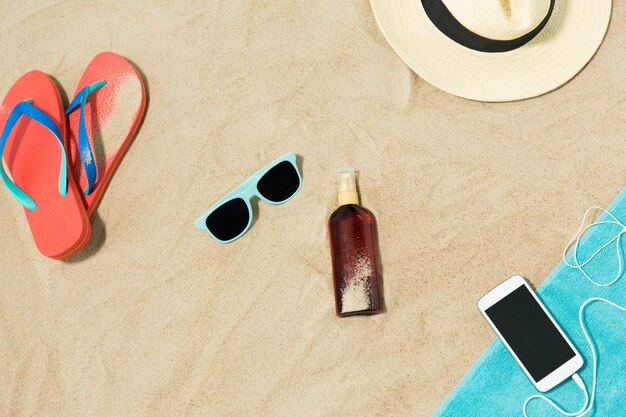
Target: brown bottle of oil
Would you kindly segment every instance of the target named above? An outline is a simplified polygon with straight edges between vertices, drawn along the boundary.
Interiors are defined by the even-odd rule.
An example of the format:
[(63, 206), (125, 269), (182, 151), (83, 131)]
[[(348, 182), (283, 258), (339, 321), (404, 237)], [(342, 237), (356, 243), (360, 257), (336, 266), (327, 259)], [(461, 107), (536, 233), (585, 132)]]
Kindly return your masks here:
[(353, 315), (366, 315), (379, 313), (381, 309), (381, 298), (380, 293), (374, 218), (371, 212), (359, 205), (359, 200), (353, 168), (343, 168), (338, 171), (338, 198), (339, 206), (332, 214), (329, 219), (329, 228), (336, 310), (336, 314), (341, 317)]

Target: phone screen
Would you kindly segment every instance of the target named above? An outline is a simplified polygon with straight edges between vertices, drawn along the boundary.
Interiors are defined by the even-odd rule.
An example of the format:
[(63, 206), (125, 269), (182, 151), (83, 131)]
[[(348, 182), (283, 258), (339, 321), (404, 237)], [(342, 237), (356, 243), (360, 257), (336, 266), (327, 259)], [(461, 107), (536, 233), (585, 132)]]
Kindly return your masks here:
[(526, 286), (522, 285), (492, 306), (484, 311), (490, 319), (532, 377), (537, 382), (543, 379), (575, 356), (575, 353)]

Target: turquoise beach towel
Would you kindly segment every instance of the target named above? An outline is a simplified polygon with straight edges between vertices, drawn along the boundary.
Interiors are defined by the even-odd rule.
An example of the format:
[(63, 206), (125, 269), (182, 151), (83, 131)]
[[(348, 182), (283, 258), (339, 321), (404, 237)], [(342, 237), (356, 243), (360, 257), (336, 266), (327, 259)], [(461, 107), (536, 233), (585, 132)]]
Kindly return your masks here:
[[(538, 393), (500, 341), (496, 339), (470, 369), (432, 417), (503, 417), (522, 416), (522, 405), (527, 397)], [(595, 404), (588, 416), (626, 417), (626, 313), (599, 301), (587, 307), (584, 314), (586, 324), (598, 353), (598, 378)], [(589, 282), (579, 270), (569, 267), (562, 260), (537, 290), (539, 296), (566, 332), (585, 359), (585, 365), (579, 373), (590, 391), (592, 378), (592, 362), (591, 351), (578, 322), (579, 308), (586, 299), (593, 297), (602, 297), (610, 300), (621, 306), (626, 306), (626, 278), (622, 277), (612, 286), (601, 288)], [(584, 270), (596, 281), (609, 282), (620, 269), (616, 244), (609, 244)], [(580, 240), (579, 259), (581, 263), (604, 244), (617, 236), (623, 229), (616, 225), (600, 225), (589, 230)], [(571, 379), (545, 394), (570, 412), (577, 411), (583, 406), (584, 394)], [(529, 417), (562, 416), (542, 400), (533, 400), (527, 409)], [(607, 209), (622, 223), (626, 225), (626, 189), (624, 189)], [(623, 243), (618, 247), (623, 259), (625, 255)], [(606, 220), (609, 216), (604, 212), (598, 220)], [(571, 249), (566, 259), (573, 257)]]

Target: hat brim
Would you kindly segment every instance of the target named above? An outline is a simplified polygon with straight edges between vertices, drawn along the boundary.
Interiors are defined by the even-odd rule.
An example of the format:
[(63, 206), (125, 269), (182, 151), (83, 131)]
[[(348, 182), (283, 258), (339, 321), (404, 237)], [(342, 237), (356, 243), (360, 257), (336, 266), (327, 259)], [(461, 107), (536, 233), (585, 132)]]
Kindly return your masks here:
[(530, 42), (513, 51), (494, 53), (480, 52), (461, 46), (439, 31), (427, 16), (420, 0), (370, 0), (378, 24), (387, 41), (404, 62), (419, 76), (440, 89), (452, 94), (473, 100), (493, 102), (513, 101), (537, 96), (556, 89), (574, 77), (590, 61), (602, 42), (607, 30), (611, 14), (612, 0), (557, 0), (551, 17), (545, 28)]

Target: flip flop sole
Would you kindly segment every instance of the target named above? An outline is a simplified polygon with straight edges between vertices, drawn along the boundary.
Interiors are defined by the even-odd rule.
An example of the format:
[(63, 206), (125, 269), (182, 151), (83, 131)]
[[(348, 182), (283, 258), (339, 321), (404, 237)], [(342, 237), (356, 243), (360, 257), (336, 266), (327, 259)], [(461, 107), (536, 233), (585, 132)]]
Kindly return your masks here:
[[(58, 179), (61, 162), (61, 150), (53, 135), (43, 126), (31, 119), (22, 116), (9, 136), (3, 156), (7, 167), (15, 183), (33, 199), (37, 205), (36, 210), (24, 209), (27, 220), (36, 246), (43, 255), (55, 259), (64, 259), (72, 255), (86, 245), (91, 235), (91, 226), (81, 199), (81, 195), (72, 176), (68, 172), (68, 193), (64, 196), (60, 196), (58, 188)], [(65, 119), (62, 102), (57, 87), (47, 75), (39, 71), (31, 71), (23, 76), (12, 86), (0, 106), (0, 126), (4, 126), (7, 116), (16, 104), (27, 99), (33, 100), (33, 104), (49, 116), (60, 129), (62, 135), (65, 135)]]
[[(83, 198), (88, 215), (92, 216), (109, 184), (112, 177), (132, 142), (144, 117), (146, 105), (146, 91), (141, 77), (135, 67), (124, 58), (111, 52), (104, 52), (95, 56), (88, 65), (80, 80), (75, 95), (84, 87), (98, 81), (105, 81), (106, 85), (90, 94), (85, 105), (85, 124), (96, 162), (97, 178), (91, 193)], [(82, 189), (86, 187), (87, 181), (79, 155), (77, 138), (78, 132), (79, 110), (70, 113), (68, 117), (68, 148), (72, 169)]]

